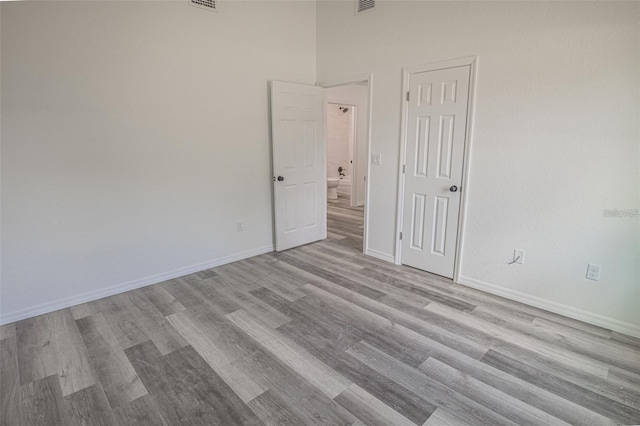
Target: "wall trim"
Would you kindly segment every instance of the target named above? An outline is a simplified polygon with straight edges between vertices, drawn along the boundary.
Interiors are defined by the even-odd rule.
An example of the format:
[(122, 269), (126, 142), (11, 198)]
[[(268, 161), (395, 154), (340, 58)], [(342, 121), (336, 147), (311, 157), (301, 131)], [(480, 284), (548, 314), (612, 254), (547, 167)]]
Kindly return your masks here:
[(624, 334), (635, 337), (640, 338), (640, 326), (618, 320), (598, 314), (573, 307), (511, 289), (500, 286), (480, 280), (464, 276), (460, 276), (456, 283), (522, 303), (551, 312)]
[(392, 263), (394, 263), (395, 259), (393, 255), (376, 250), (375, 249), (367, 248), (364, 254), (375, 258), (381, 260)]
[(272, 244), (258, 248), (233, 254), (208, 261), (176, 269), (162, 273), (118, 284), (101, 289), (87, 292), (82, 294), (60, 299), (13, 312), (5, 313), (0, 314), (0, 325), (3, 325), (62, 309), (114, 295), (190, 274), (259, 255), (271, 252), (275, 249)]

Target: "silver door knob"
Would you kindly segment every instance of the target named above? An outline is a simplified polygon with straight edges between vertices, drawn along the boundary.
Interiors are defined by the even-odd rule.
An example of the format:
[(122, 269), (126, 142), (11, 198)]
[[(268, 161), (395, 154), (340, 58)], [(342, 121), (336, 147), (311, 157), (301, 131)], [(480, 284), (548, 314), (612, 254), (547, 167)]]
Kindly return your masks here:
[(450, 192), (456, 192), (458, 191), (458, 187), (454, 185), (449, 188)]

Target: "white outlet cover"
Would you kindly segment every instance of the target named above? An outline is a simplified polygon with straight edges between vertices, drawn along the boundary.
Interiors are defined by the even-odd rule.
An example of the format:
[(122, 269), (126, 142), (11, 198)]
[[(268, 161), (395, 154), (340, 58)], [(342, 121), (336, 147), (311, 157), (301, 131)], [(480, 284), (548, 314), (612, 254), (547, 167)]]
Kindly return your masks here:
[(590, 280), (597, 281), (599, 280), (601, 268), (599, 265), (592, 264), (588, 264), (586, 278)]
[(514, 263), (520, 264), (524, 264), (525, 255), (525, 251), (520, 249), (514, 249), (514, 253), (513, 258)]

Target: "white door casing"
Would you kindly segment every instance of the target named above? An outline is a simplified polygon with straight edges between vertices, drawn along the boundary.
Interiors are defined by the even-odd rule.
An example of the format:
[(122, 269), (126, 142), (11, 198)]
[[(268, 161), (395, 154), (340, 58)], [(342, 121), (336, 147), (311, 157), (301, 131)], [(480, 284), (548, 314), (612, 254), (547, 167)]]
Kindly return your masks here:
[(273, 81), (271, 87), (272, 160), (274, 179), (275, 250), (280, 251), (326, 238), (327, 207), (326, 202), (327, 181), (326, 176), (326, 165), (325, 106), (323, 88), (301, 84)]
[(456, 67), (409, 74), (409, 99), (406, 114), (406, 142), (404, 170), (404, 194), (402, 202), (402, 218), (401, 263), (450, 278), (454, 275), (461, 194), (465, 148), (471, 68), (466, 65)]

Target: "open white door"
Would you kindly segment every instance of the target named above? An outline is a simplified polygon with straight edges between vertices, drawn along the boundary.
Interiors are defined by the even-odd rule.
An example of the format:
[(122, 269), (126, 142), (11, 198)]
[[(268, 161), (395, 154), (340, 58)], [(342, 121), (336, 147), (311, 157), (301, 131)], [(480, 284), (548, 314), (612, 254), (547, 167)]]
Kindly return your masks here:
[(300, 84), (272, 81), (271, 86), (271, 107), (272, 141), (273, 145), (272, 158), (274, 178), (275, 250), (280, 251), (326, 238), (326, 225), (327, 217), (326, 192), (327, 188), (326, 171), (325, 105), (323, 89), (319, 87)]
[(453, 278), (459, 217), (461, 186), (462, 181), (470, 81), (470, 65), (411, 74), (409, 78), (409, 96), (407, 114), (405, 179), (404, 184), (401, 259), (402, 263), (449, 278)]

